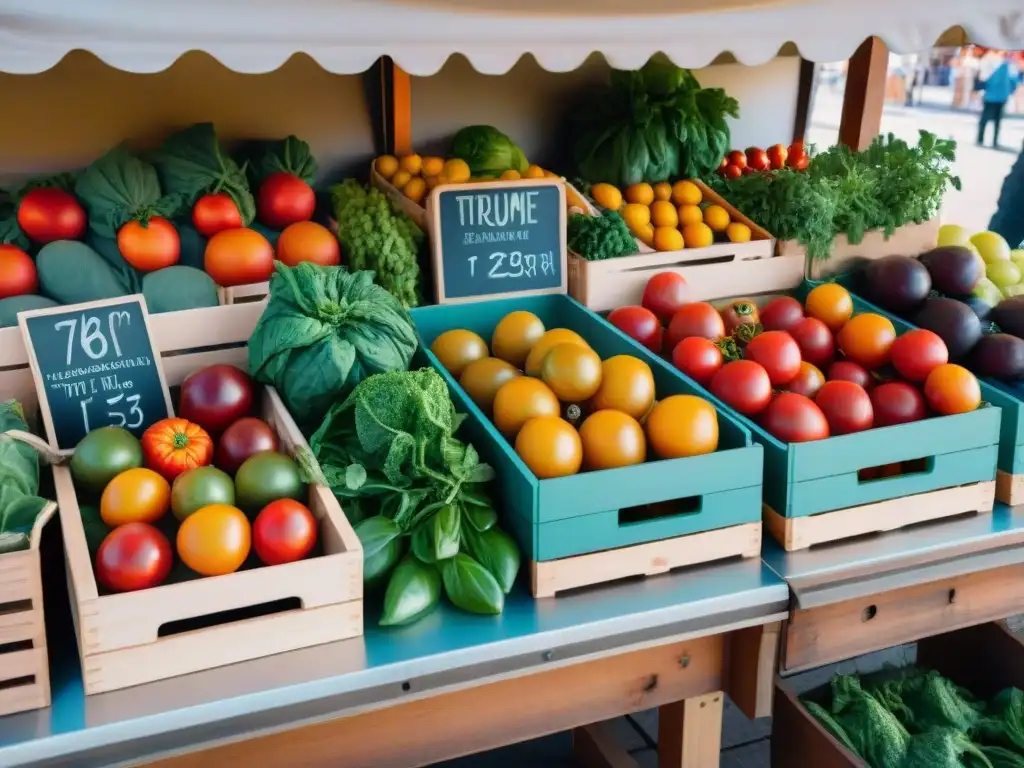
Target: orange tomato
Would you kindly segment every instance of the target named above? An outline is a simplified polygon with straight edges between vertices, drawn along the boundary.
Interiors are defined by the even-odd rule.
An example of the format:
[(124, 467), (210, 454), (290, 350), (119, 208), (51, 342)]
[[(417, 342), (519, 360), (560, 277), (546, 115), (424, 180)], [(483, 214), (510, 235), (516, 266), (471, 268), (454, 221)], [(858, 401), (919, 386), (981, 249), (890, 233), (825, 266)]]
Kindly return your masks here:
[(852, 318), (843, 326), (837, 337), (838, 347), (847, 358), (869, 369), (877, 368), (888, 362), (892, 346), (896, 338), (895, 328), (889, 319), (874, 313), (863, 313)]
[(219, 286), (227, 287), (268, 281), (274, 269), (274, 251), (268, 240), (257, 231), (245, 228), (220, 231), (207, 242), (204, 258), (204, 269)]
[(153, 216), (146, 221), (130, 220), (117, 231), (117, 242), (119, 251), (126, 261), (134, 268), (146, 272), (161, 269), (176, 264), (180, 257), (180, 240), (177, 230), (169, 221), (161, 217)]
[(544, 336), (545, 330), (543, 322), (535, 315), (526, 311), (515, 311), (503, 317), (494, 330), (491, 341), (492, 355), (518, 367), (522, 367), (532, 347)]
[(836, 283), (826, 283), (813, 288), (806, 298), (805, 307), (807, 315), (821, 320), (834, 333), (840, 330), (853, 314), (853, 305), (852, 298), (846, 289)]
[(669, 459), (707, 454), (717, 449), (719, 432), (716, 408), (708, 401), (694, 395), (673, 395), (657, 403), (647, 417), (645, 424), (648, 439), (655, 454), (661, 458)]
[(455, 378), (459, 378), (467, 366), (473, 362), (488, 357), (487, 345), (481, 337), (474, 332), (463, 329), (452, 329), (443, 333), (436, 338), (430, 346), (430, 350), (438, 359), (444, 368)]
[(590, 401), (590, 408), (596, 411), (608, 409), (619, 410), (639, 421), (650, 409), (655, 397), (655, 385), (651, 369), (644, 361), (629, 355), (618, 355), (603, 361), (601, 385)]
[(540, 376), (542, 364), (547, 354), (556, 346), (566, 343), (574, 343), (584, 347), (589, 346), (585, 340), (576, 332), (563, 328), (556, 328), (547, 331), (533, 344), (525, 360), (525, 371), (527, 375), (535, 377)]
[(646, 439), (643, 429), (637, 420), (621, 411), (611, 410), (600, 410), (588, 416), (581, 426), (579, 433), (583, 448), (583, 464), (587, 470), (599, 470), (632, 465), (642, 463), (646, 457)]
[(512, 439), (517, 435), (527, 421), (536, 417), (546, 416), (557, 417), (561, 411), (557, 397), (545, 383), (537, 379), (526, 377), (517, 377), (507, 382), (499, 388), (495, 396), (493, 406), (493, 416), (495, 425), (507, 438)]
[(33, 294), (38, 288), (38, 276), (34, 262), (29, 255), (14, 245), (0, 245), (0, 299), (18, 295)]
[(185, 419), (172, 417), (159, 421), (147, 428), (140, 440), (146, 465), (171, 481), (189, 469), (207, 465), (211, 462), (213, 454), (213, 443), (208, 433), (196, 424), (192, 423)]
[(133, 468), (119, 474), (108, 483), (101, 496), (100, 507), (101, 518), (108, 526), (113, 527), (133, 522), (153, 523), (161, 518), (170, 507), (170, 486), (167, 480), (157, 472), (146, 468)]
[(190, 569), (204, 576), (215, 576), (234, 572), (243, 564), (250, 551), (251, 541), (251, 526), (243, 512), (235, 507), (223, 504), (212, 504), (201, 508), (185, 519), (178, 530), (176, 541), (176, 548), (181, 559)]
[(523, 425), (515, 440), (515, 450), (522, 460), (539, 479), (555, 478), (573, 474), (579, 471), (582, 461), (582, 449), (581, 438), (572, 425), (557, 416), (543, 416), (530, 419)]
[(511, 364), (496, 357), (486, 357), (472, 362), (465, 366), (459, 380), (460, 386), (465, 390), (467, 394), (485, 413), (490, 414), (497, 391), (509, 380), (519, 377), (521, 373)]
[(541, 378), (551, 389), (559, 399), (565, 402), (578, 402), (586, 400), (596, 393), (601, 383), (602, 365), (600, 358), (593, 350), (575, 343), (565, 343), (554, 347), (545, 357), (541, 369)]
[(942, 415), (950, 415), (970, 412), (978, 408), (981, 402), (980, 386), (976, 377), (967, 369), (959, 365), (946, 363), (938, 366), (930, 372), (925, 382), (924, 393), (928, 404), (933, 410)]
[(313, 221), (299, 221), (287, 226), (280, 235), (276, 247), (277, 259), (289, 266), (295, 266), (302, 262), (310, 262), (323, 266), (332, 266), (340, 264), (340, 247), (337, 237), (325, 227)]

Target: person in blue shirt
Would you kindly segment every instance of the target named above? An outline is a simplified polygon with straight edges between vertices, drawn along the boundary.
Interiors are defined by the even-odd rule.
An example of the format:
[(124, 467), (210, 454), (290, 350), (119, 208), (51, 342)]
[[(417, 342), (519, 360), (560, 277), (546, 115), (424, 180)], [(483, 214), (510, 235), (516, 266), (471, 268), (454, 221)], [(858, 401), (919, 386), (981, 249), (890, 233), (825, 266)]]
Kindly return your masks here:
[(983, 104), (979, 123), (977, 143), (980, 147), (983, 143), (985, 134), (989, 122), (994, 123), (993, 147), (999, 147), (999, 134), (1001, 121), (1006, 103), (1016, 90), (1020, 80), (1020, 74), (1004, 53), (999, 53), (988, 61), (982, 61), (983, 70), (979, 76), (979, 84), (983, 92)]

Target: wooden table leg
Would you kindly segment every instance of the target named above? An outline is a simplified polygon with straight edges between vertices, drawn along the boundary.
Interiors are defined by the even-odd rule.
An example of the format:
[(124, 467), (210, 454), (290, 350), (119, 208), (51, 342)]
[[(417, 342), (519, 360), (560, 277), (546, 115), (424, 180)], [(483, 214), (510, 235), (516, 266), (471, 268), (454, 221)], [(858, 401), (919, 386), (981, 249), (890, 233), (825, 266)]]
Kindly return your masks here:
[(724, 692), (715, 692), (659, 707), (659, 727), (658, 734), (659, 768), (718, 768), (719, 761), (724, 703)]
[(573, 746), (574, 764), (580, 768), (638, 768), (638, 764), (618, 742), (609, 725), (610, 721), (605, 721), (573, 729)]

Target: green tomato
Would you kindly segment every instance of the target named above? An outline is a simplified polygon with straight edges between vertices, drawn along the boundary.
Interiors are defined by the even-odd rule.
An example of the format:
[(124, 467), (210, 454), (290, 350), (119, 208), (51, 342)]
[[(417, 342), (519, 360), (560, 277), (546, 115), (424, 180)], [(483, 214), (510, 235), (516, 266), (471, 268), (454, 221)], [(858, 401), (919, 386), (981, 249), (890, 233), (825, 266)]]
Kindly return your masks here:
[(256, 514), (271, 502), (286, 498), (302, 501), (306, 500), (306, 489), (295, 461), (283, 453), (272, 451), (263, 451), (252, 456), (239, 467), (235, 477), (235, 491), (238, 506), (251, 516)]
[(200, 508), (212, 504), (222, 504), (234, 506), (235, 502), (234, 483), (229, 475), (216, 467), (206, 466), (186, 471), (174, 480), (171, 493), (171, 506), (173, 514), (179, 521), (183, 521)]
[(87, 434), (76, 446), (70, 465), (70, 471), (75, 482), (84, 488), (96, 492), (101, 492), (115, 476), (129, 469), (141, 467), (143, 462), (141, 445), (138, 439), (128, 431), (120, 427), (109, 426), (96, 429)]

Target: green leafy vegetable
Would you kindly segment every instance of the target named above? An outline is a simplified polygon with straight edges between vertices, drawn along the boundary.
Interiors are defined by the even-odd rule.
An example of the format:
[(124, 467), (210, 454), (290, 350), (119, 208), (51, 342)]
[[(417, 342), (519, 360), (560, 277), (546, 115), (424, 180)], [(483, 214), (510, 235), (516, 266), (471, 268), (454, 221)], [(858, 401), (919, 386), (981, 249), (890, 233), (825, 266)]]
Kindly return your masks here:
[(831, 712), (835, 720), (848, 735), (856, 753), (874, 768), (900, 768), (909, 747), (910, 735), (898, 719), (875, 698), (864, 690), (857, 677), (850, 675), (839, 675), (831, 681), (832, 697)]
[(500, 176), (505, 170), (514, 170), (522, 174), (527, 170), (528, 163), (522, 150), (506, 135), (494, 127), (486, 125), (477, 125), (461, 128), (453, 138), (451, 148), (452, 156), (466, 161), (473, 176)]
[(29, 248), (30, 244), (27, 236), (23, 233), (17, 220), (17, 200), (13, 194), (5, 190), (0, 190), (0, 244), (11, 244), (23, 249)]
[(362, 185), (354, 179), (349, 179), (330, 188), (335, 217), (338, 224), (338, 237), (347, 252), (348, 263), (353, 270), (371, 270), (376, 276), (378, 283), (408, 308), (417, 306), (420, 301), (420, 283), (419, 252), (426, 242), (423, 233), (407, 216), (393, 208), (387, 196), (378, 189)]
[(508, 594), (513, 586), (520, 567), (520, 554), (517, 546), (509, 535), (495, 526), (484, 532), (477, 532), (470, 523), (463, 526), (462, 540), (465, 550), (495, 577), (504, 593)]
[(607, 210), (596, 216), (574, 213), (570, 215), (567, 225), (567, 239), (569, 250), (590, 261), (602, 260), (632, 255), (638, 252), (636, 241), (619, 213), (615, 211)]
[(294, 135), (290, 135), (284, 139), (255, 142), (248, 148), (246, 165), (253, 188), (257, 187), (266, 177), (275, 172), (283, 172), (291, 174), (311, 185), (316, 181), (318, 166), (308, 144)]
[(994, 768), (981, 749), (963, 732), (952, 728), (936, 727), (912, 737), (906, 754), (901, 764), (901, 768), (960, 768), (964, 766), (971, 768)]
[(445, 504), (432, 516), (433, 532), (432, 538), (434, 546), (434, 559), (438, 561), (448, 559), (458, 554), (461, 540), (461, 518), (459, 506), (455, 504)]
[(221, 146), (212, 123), (199, 123), (177, 132), (166, 139), (162, 146), (154, 155), (154, 160), (166, 193), (177, 196), (180, 208), (190, 209), (202, 195), (214, 192), (224, 192), (232, 198), (238, 207), (244, 224), (248, 226), (256, 216), (255, 203), (244, 172)]
[(34, 448), (5, 434), (10, 431), (29, 431), (20, 404), (13, 400), (0, 403), (0, 554), (29, 548), (30, 534), (37, 517), (49, 503), (38, 495), (39, 485), (39, 456)]
[(490, 572), (470, 556), (460, 552), (452, 558), (441, 562), (442, 576), (446, 595), (453, 604), (467, 612), (489, 615), (501, 613), (504, 602), (504, 596), (500, 585)]
[(160, 181), (156, 169), (147, 162), (135, 156), (122, 144), (109, 151), (86, 168), (75, 184), (75, 193), (82, 201), (88, 211), (90, 229), (99, 237), (116, 240), (118, 230), (128, 221), (135, 220), (145, 222), (153, 216), (172, 217), (180, 206), (180, 197), (162, 194)]
[(985, 716), (976, 723), (974, 730), (975, 737), (979, 742), (996, 746), (1002, 746), (1024, 754), (1024, 692), (1016, 688), (1009, 688), (997, 694), (989, 704)]
[(379, 622), (381, 626), (397, 626), (411, 623), (421, 618), (435, 608), (439, 601), (440, 595), (441, 578), (434, 566), (425, 564), (413, 557), (406, 556), (397, 566), (392, 573), (385, 593), (383, 613)]
[(988, 760), (993, 768), (1024, 768), (1024, 755), (1002, 747), (994, 746), (981, 746), (981, 751)]
[(391, 295), (374, 283), (370, 272), (351, 273), (342, 267), (324, 267), (305, 262), (293, 268), (277, 262), (270, 284), (270, 299), (249, 341), (249, 369), (256, 380), (275, 386), (295, 420), (308, 431), (319, 425), (330, 407), (349, 394), (358, 383), (374, 373), (406, 369), (418, 344), (410, 316)]

